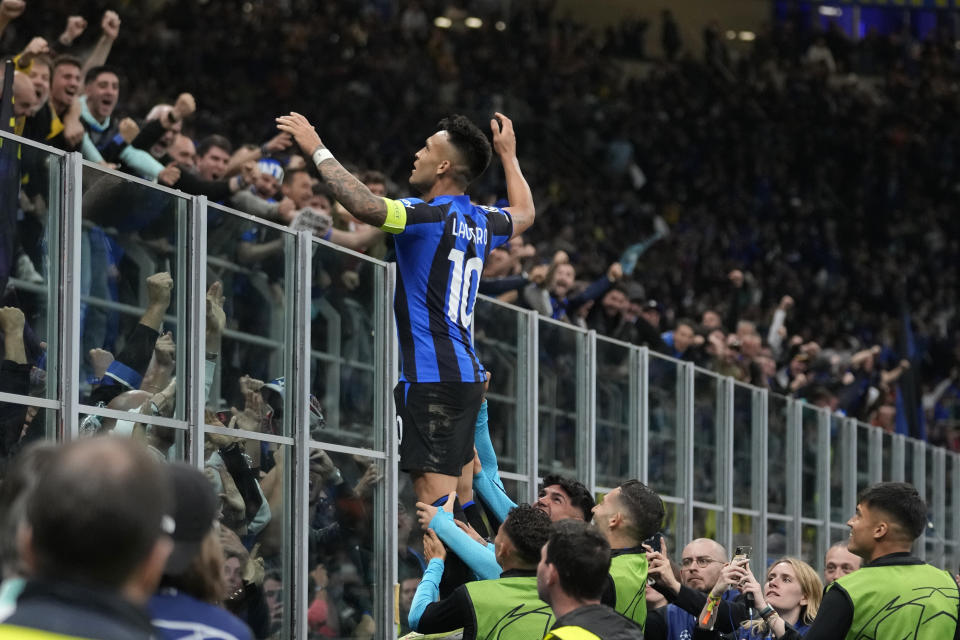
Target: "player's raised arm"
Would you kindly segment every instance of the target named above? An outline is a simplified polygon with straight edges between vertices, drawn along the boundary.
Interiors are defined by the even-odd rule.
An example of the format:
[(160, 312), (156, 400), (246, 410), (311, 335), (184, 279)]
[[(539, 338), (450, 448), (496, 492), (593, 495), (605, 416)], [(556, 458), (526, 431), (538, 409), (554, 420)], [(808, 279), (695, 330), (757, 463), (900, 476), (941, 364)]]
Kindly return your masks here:
[(535, 217), (535, 208), (532, 193), (521, 171), (516, 152), (516, 138), (511, 120), (504, 115), (498, 112), (495, 119), (491, 119), (491, 127), (493, 134), (493, 147), (500, 158), (504, 169), (509, 203), (508, 211), (513, 219), (513, 236), (520, 235), (533, 224)]
[(315, 129), (303, 115), (293, 112), (289, 115), (276, 118), (277, 128), (292, 135), (302, 150), (312, 158), (322, 179), (330, 188), (338, 202), (355, 217), (363, 222), (376, 227), (381, 227), (386, 220), (387, 206), (384, 199), (375, 195), (359, 180), (343, 167), (323, 144)]

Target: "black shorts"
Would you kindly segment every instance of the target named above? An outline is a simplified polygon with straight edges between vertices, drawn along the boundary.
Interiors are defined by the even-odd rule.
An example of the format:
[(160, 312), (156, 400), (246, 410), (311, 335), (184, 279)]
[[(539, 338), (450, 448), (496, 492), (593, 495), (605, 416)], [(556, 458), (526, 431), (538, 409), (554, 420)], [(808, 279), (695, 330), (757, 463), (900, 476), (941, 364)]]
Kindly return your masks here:
[(401, 470), (408, 472), (430, 472), (459, 477), (463, 467), (473, 459), (476, 420), (482, 403), (484, 383), (445, 382), (435, 383), (415, 383), (399, 382), (394, 390), (400, 440), (399, 449)]

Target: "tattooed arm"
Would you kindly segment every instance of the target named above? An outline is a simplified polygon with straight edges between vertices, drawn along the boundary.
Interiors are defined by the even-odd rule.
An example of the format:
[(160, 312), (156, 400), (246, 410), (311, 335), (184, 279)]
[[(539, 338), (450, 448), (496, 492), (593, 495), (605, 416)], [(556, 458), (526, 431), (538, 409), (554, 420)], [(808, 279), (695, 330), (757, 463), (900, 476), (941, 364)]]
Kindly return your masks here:
[[(335, 198), (345, 209), (362, 222), (380, 228), (387, 218), (387, 205), (383, 198), (376, 196), (327, 152), (316, 165), (322, 178), (330, 188)], [(304, 152), (311, 157), (317, 152), (325, 149), (320, 138), (310, 123), (304, 116), (294, 112), (289, 115), (276, 118), (278, 129), (291, 134)]]

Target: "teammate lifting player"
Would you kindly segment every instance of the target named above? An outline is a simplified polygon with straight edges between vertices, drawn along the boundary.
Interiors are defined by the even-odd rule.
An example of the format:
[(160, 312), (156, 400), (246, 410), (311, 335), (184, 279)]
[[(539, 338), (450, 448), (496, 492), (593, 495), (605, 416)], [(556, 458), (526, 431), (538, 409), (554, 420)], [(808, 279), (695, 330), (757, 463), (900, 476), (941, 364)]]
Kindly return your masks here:
[(278, 129), (291, 134), (304, 152), (310, 154), (321, 176), (341, 205), (357, 219), (395, 235), (398, 276), (394, 304), (401, 357), (401, 377), (394, 394), (401, 431), (400, 467), (411, 474), (418, 501), (438, 505), (459, 487), (471, 486), (474, 426), (481, 403), (485, 372), (474, 351), (471, 326), (483, 263), (491, 251), (532, 226), (536, 214), (532, 194), (520, 170), (512, 121), (498, 112), (490, 122), (494, 148), (504, 167), (509, 206), (503, 209), (473, 205), (465, 192), (469, 185), (485, 171), (492, 157), (491, 146), (485, 134), (464, 116), (445, 117), (415, 156), (409, 184), (421, 197), (396, 200), (375, 196), (333, 157), (307, 119), (298, 113), (277, 117)]

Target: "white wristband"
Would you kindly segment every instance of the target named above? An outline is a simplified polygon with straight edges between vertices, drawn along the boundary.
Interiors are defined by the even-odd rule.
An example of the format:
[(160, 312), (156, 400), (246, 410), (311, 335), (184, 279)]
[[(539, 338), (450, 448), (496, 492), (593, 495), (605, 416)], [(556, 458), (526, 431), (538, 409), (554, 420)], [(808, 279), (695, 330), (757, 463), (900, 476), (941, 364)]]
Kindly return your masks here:
[(329, 159), (333, 159), (334, 156), (330, 150), (324, 147), (320, 147), (314, 151), (312, 155), (312, 159), (315, 165), (319, 166), (322, 162)]

